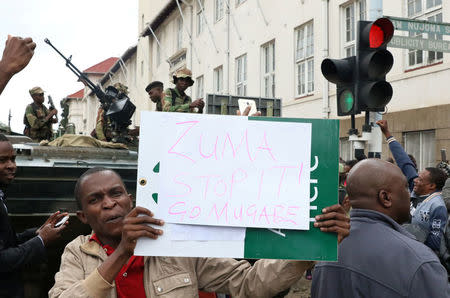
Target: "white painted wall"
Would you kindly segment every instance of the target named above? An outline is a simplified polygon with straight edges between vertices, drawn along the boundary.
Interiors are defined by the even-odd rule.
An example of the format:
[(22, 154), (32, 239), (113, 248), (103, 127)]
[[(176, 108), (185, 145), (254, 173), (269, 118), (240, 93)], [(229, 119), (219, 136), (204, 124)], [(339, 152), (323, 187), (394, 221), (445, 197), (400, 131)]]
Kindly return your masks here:
[(83, 132), (82, 129), (84, 126), (84, 116), (83, 112), (84, 110), (84, 106), (81, 99), (69, 99), (67, 103), (69, 107), (68, 123), (73, 123), (75, 126), (75, 132), (77, 135), (80, 131)]
[[(281, 97), (283, 101), (283, 116), (322, 118), (322, 91), (323, 77), (320, 70), (320, 66), (323, 56), (322, 0), (287, 0), (281, 1), (259, 0), (262, 10), (260, 10), (256, 0), (248, 0), (236, 7), (234, 0), (230, 0), (231, 15), (229, 29), (226, 15), (218, 22), (214, 22), (214, 0), (205, 0), (205, 15), (219, 52), (217, 53), (206, 25), (200, 36), (196, 34), (196, 21), (197, 0), (192, 7), (182, 4), (186, 27), (193, 37), (192, 48), (187, 32), (183, 31), (183, 47), (187, 49), (186, 65), (193, 71), (193, 79), (203, 74), (205, 94), (213, 91), (213, 68), (223, 64), (225, 88), (229, 77), (230, 93), (235, 95), (235, 58), (247, 52), (247, 96), (261, 96), (261, 45), (271, 40), (275, 40), (276, 64), (276, 97)], [(420, 107), (425, 107), (449, 103), (450, 84), (443, 84), (450, 73), (448, 54), (444, 53), (442, 64), (406, 72), (407, 50), (388, 48), (394, 55), (394, 67), (388, 75), (388, 80), (393, 84), (394, 96), (388, 107), (390, 111), (405, 110)], [(163, 81), (166, 87), (171, 87), (169, 64), (163, 60), (176, 52), (175, 45), (176, 19), (180, 16), (177, 8), (156, 31), (158, 37), (162, 36), (161, 41), (164, 54), (160, 66), (156, 61), (157, 44), (152, 36), (140, 39), (138, 46), (138, 58), (150, 67), (145, 69), (143, 77), (149, 82), (153, 80)], [(314, 24), (314, 93), (303, 98), (295, 98), (294, 37), (294, 29), (311, 20)], [(342, 41), (344, 37), (343, 24), (343, 6), (354, 1), (329, 0), (329, 58), (343, 58)], [(406, 0), (387, 1), (383, 1), (384, 15), (406, 17)], [(331, 117), (336, 117), (335, 84), (329, 84)], [(147, 6), (141, 5), (139, 9), (148, 9), (138, 13), (151, 16), (156, 15), (158, 6)], [(450, 0), (443, 0), (443, 22), (449, 21)], [(227, 32), (230, 32), (230, 51), (229, 70), (227, 60)], [(268, 26), (264, 21), (265, 16)]]

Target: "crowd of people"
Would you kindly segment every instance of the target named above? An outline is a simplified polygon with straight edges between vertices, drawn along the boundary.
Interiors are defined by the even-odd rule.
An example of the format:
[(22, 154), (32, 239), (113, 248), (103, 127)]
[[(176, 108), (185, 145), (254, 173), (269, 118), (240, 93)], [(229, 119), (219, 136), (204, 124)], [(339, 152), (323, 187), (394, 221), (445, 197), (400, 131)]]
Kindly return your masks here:
[[(90, 236), (80, 236), (68, 244), (62, 257), (60, 270), (55, 277), (55, 284), (49, 293), (49, 297), (153, 297), (163, 294), (167, 297), (197, 297), (199, 289), (229, 293), (237, 297), (251, 296), (270, 297), (285, 289), (296, 280), (312, 262), (304, 261), (262, 260), (251, 266), (248, 262), (231, 259), (209, 258), (186, 258), (138, 257), (133, 254), (138, 237), (147, 237), (156, 240), (163, 230), (156, 227), (164, 225), (162, 220), (153, 218), (151, 211), (140, 207), (133, 208), (132, 198), (128, 193), (119, 175), (110, 169), (95, 168), (87, 171), (77, 181), (74, 193), (79, 209), (77, 216), (81, 222), (89, 224), (93, 232)], [(2, 266), (0, 282), (0, 297), (23, 297), (24, 293), (20, 278), (20, 271), (31, 263), (42, 262), (45, 258), (46, 247), (60, 237), (68, 222), (58, 226), (58, 222), (68, 214), (56, 212), (39, 228), (30, 229), (21, 234), (16, 234), (8, 216), (7, 205), (7, 187), (13, 182), (16, 173), (15, 152), (10, 142), (4, 135), (0, 135), (0, 258)], [(13, 76), (27, 65), (33, 54), (35, 45), (30, 38), (8, 37), (0, 66), (0, 81), (3, 82), (2, 90)], [(184, 92), (193, 83), (190, 72), (184, 70), (174, 76), (175, 89), (164, 92), (171, 95), (160, 107), (164, 110), (185, 112), (201, 111), (205, 103), (199, 100), (192, 102)], [(348, 235), (349, 227), (348, 219), (339, 204), (324, 209), (322, 215), (317, 216), (314, 226), (325, 232), (336, 232), (340, 241)], [(38, 87), (29, 91), (35, 102), (43, 98), (43, 90)], [(32, 123), (39, 119), (28, 118)], [(275, 273), (281, 280), (273, 278)]]
[[(319, 262), (314, 268), (311, 297), (450, 297), (449, 280), (446, 265), (449, 260), (447, 247), (448, 213), (450, 187), (447, 162), (418, 172), (417, 166), (391, 134), (385, 120), (377, 122), (386, 138), (395, 163), (374, 159), (344, 162), (340, 166), (340, 185), (344, 191), (339, 204), (324, 208), (321, 215), (316, 216), (314, 226), (326, 233), (338, 233), (338, 262)], [(55, 276), (55, 283), (49, 292), (49, 297), (174, 297), (197, 297), (200, 290), (230, 294), (234, 297), (272, 297), (289, 288), (313, 263), (308, 261), (258, 260), (252, 266), (247, 261), (221, 258), (138, 257), (133, 255), (137, 239), (143, 237), (157, 240), (163, 233), (164, 222), (154, 217), (151, 211), (141, 207), (133, 207), (133, 200), (119, 175), (111, 169), (93, 167), (80, 176), (74, 188), (74, 197), (78, 205), (77, 218), (92, 228), (92, 234), (79, 236), (67, 245), (61, 258), (60, 270)], [(39, 228), (30, 229), (21, 234), (16, 234), (8, 218), (7, 203), (7, 187), (14, 181), (16, 169), (14, 148), (6, 137), (0, 134), (0, 262), (3, 266), (0, 272), (0, 297), (24, 297), (20, 273), (26, 265), (44, 261), (47, 245), (59, 239), (68, 222), (59, 225), (60, 220), (68, 214), (56, 212)], [(187, 112), (202, 112), (205, 103), (200, 100), (192, 101), (184, 90), (193, 85), (192, 74), (188, 69), (182, 69), (173, 76), (175, 87), (164, 90), (162, 82), (156, 81), (149, 84), (146, 90), (158, 111)], [(0, 95), (10, 79), (28, 64), (36, 46), (32, 39), (8, 36), (0, 66)], [(29, 91), (38, 108), (44, 91), (37, 86)], [(53, 115), (44, 112), (44, 120), (26, 116), (29, 123), (50, 123)], [(100, 126), (98, 133), (105, 133)]]

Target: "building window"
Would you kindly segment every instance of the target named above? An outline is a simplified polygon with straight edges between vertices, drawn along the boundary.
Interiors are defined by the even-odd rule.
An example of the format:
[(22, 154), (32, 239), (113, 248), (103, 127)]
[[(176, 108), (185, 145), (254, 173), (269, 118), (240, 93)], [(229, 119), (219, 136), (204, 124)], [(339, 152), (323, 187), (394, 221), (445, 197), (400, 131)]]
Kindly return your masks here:
[(178, 17), (176, 23), (176, 49), (177, 51), (181, 49), (182, 47), (183, 28), (183, 26), (182, 18), (180, 17)]
[(272, 98), (275, 97), (275, 42), (273, 41), (262, 46), (262, 59), (261, 63), (262, 67), (262, 83), (263, 81), (262, 91), (264, 97)]
[[(224, 0), (219, 0), (215, 0), (215, 7), (214, 14), (214, 18), (216, 22), (222, 19), (224, 14)], [(226, 1), (228, 0), (225, 0)]]
[(246, 89), (247, 83), (246, 79), (247, 75), (247, 58), (246, 54), (245, 54), (235, 59), (237, 60), (235, 61), (236, 77), (236, 93), (237, 95), (246, 96)]
[(358, 20), (365, 20), (367, 17), (367, 7), (366, 0), (358, 0), (360, 1), (355, 1), (347, 5), (342, 7), (343, 13), (343, 27), (344, 31), (343, 46), (343, 53), (344, 57), (354, 56), (356, 51), (355, 47), (356, 29), (357, 31), (356, 25)]
[(203, 75), (196, 78), (196, 98), (199, 99), (201, 98), (202, 100), (204, 97), (204, 79)]
[(313, 25), (312, 21), (304, 25), (303, 25), (295, 30), (295, 42), (296, 46), (295, 53), (296, 84), (296, 96), (301, 96), (305, 95), (314, 91), (314, 44)]
[(215, 94), (222, 94), (223, 92), (223, 66), (220, 66), (214, 69), (213, 78), (213, 89)]
[[(427, 60), (429, 64), (431, 64), (439, 60), (443, 60), (443, 52), (428, 51), (428, 55)], [(442, 12), (439, 13), (433, 16), (428, 17), (427, 20), (431, 22), (443, 23), (442, 22)], [(433, 34), (431, 33), (427, 35), (429, 39), (439, 40), (443, 40), (442, 34)]]
[(197, 1), (197, 35), (200, 35), (203, 31), (204, 26), (205, 24), (204, 13), (203, 8), (204, 10), (204, 0), (200, 0), (201, 6)]
[(406, 0), (408, 1), (407, 5), (408, 9), (408, 17), (411, 17), (421, 12), (422, 10), (422, 0)]
[[(416, 19), (427, 20), (427, 21), (441, 23), (442, 21), (442, 0), (407, 0), (407, 11), (408, 17)], [(407, 50), (407, 64), (409, 68), (415, 68), (435, 63), (443, 60), (443, 52), (416, 50)], [(419, 33), (409, 32), (409, 36), (417, 38), (439, 40), (443, 40), (442, 34), (428, 33)]]
[(418, 169), (419, 171), (424, 169), (427, 167), (435, 167), (436, 165), (435, 151), (436, 146), (435, 139), (435, 130), (429, 130), (427, 131), (423, 131), (409, 132), (403, 133), (403, 137), (405, 146), (405, 151), (409, 154), (413, 155), (416, 160)]

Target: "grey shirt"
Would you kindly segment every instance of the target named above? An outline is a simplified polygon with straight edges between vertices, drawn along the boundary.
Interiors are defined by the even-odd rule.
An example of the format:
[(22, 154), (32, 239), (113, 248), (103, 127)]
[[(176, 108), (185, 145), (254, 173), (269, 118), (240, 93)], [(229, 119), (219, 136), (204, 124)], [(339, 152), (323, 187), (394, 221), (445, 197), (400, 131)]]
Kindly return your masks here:
[(348, 298), (355, 297), (367, 298), (422, 297), (426, 298), (435, 297), (450, 297), (450, 290), (445, 269), (440, 263), (436, 255), (427, 247), (418, 241), (401, 226), (389, 217), (376, 211), (357, 209), (353, 209), (351, 213), (351, 226), (350, 235), (342, 241), (339, 247), (338, 256), (338, 262), (322, 262), (317, 265), (313, 275), (311, 297), (315, 298), (324, 297)]

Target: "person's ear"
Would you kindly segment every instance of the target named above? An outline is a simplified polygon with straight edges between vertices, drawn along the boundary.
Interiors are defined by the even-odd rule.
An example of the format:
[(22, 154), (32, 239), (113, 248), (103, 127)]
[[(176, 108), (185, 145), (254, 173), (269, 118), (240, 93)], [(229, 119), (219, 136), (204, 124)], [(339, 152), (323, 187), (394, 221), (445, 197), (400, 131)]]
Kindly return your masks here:
[(76, 212), (76, 214), (78, 218), (82, 223), (87, 224), (88, 224), (86, 217), (84, 213), (84, 212), (79, 210), (79, 211)]
[(428, 184), (430, 185), (430, 189), (435, 190), (436, 190), (436, 185), (437, 184), (433, 183)]
[(380, 190), (378, 193), (378, 200), (383, 207), (388, 208), (392, 207), (392, 201), (390, 193), (384, 190)]
[(132, 194), (128, 194), (128, 196), (130, 203), (130, 211), (133, 207), (133, 198)]

